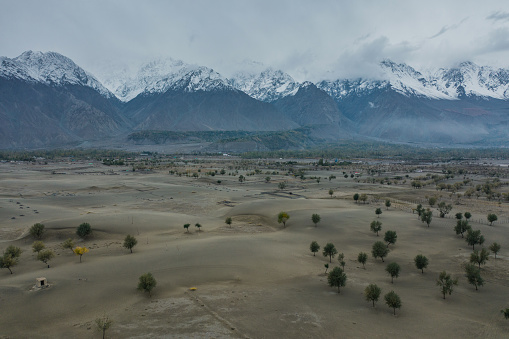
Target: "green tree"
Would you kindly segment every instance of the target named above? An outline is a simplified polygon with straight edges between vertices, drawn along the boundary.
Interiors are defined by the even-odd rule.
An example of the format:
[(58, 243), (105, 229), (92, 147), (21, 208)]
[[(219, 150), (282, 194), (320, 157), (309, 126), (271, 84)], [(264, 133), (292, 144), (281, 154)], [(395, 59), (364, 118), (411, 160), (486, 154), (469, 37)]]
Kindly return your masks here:
[(244, 182), (245, 181), (245, 177), (242, 175), (240, 175), (238, 179), (240, 183)]
[(475, 249), (475, 244), (481, 244), (482, 241), (483, 243), (483, 238), (480, 230), (476, 230), (468, 229), (467, 232), (466, 237), (465, 239), (468, 244), (472, 246), (473, 250)]
[(463, 214), (460, 212), (459, 212), (455, 214), (455, 218), (458, 220), (461, 220), (463, 218)]
[(270, 182), (271, 178), (272, 177), (268, 176), (266, 177), (265, 178), (265, 182), (268, 183)]
[(360, 197), (361, 196), (357, 193), (355, 193), (353, 197), (353, 198), (355, 202), (356, 203), (357, 203)]
[(196, 223), (195, 226), (197, 228), (198, 228), (199, 233), (201, 230), (202, 225), (200, 223)]
[(54, 256), (54, 252), (51, 250), (45, 250), (38, 253), (37, 258), (39, 260), (46, 264), (47, 264), (48, 268), (51, 266), (48, 263), (48, 261), (52, 259)]
[(414, 259), (414, 261), (416, 268), (421, 270), (421, 274), (423, 274), (424, 267), (425, 268), (427, 268), (428, 264), (428, 258), (423, 255), (418, 254)]
[(110, 317), (104, 316), (101, 318), (97, 318), (95, 321), (98, 328), (98, 330), (102, 331), (103, 337), (103, 339), (105, 338), (105, 334), (107, 330), (111, 327), (112, 323), (112, 320), (108, 318)]
[(366, 253), (362, 252), (361, 251), (358, 255), (358, 259), (357, 257), (358, 262), (362, 264), (364, 269), (365, 269), (365, 264), (367, 260), (368, 255)]
[(492, 223), (498, 220), (498, 219), (497, 215), (491, 213), (487, 215), (487, 219), (490, 223), (490, 226), (494, 224)]
[(329, 264), (327, 263), (324, 264), (325, 270), (325, 274), (326, 274), (329, 267)]
[(505, 319), (509, 319), (509, 308), (507, 308), (504, 310), (499, 311), (504, 315)]
[(43, 235), (45, 232), (45, 225), (44, 225), (40, 223), (37, 223), (30, 227), (29, 233), (35, 238), (40, 239), (41, 239)]
[(386, 209), (388, 210), (391, 205), (391, 203), (390, 199), (386, 199), (385, 202)]
[(398, 309), (401, 308), (401, 304), (402, 305), (400, 297), (393, 291), (391, 291), (384, 296), (385, 301), (388, 306), (388, 307), (393, 308), (394, 312), (394, 315), (396, 315), (395, 311), (397, 307)]
[(426, 209), (421, 212), (421, 221), (426, 223), (428, 227), (429, 227), (432, 220), (432, 216), (433, 216), (432, 212), (430, 209)]
[(443, 201), (439, 203), (438, 204), (437, 206), (440, 214), (440, 218), (444, 218), (452, 209), (452, 205), (451, 204), (447, 204)]
[(393, 283), (393, 281), (394, 277), (398, 278), (400, 271), (400, 265), (394, 262), (387, 265), (385, 270), (391, 277), (391, 283)]
[(489, 246), (490, 251), (494, 253), (495, 257), (496, 260), (496, 257), (501, 248), (501, 245), (495, 242), (493, 243)]
[(137, 243), (137, 239), (129, 234), (125, 237), (123, 245), (123, 247), (130, 250), (131, 254), (132, 252), (132, 250)]
[(374, 232), (378, 236), (380, 231), (382, 230), (382, 223), (379, 221), (375, 220), (371, 222), (370, 227), (371, 231)]
[(389, 244), (395, 244), (395, 243), (397, 239), (397, 235), (395, 231), (389, 231), (391, 230), (387, 231), (386, 232), (384, 236), (384, 241), (387, 242), (387, 246), (388, 248)]
[(415, 210), (416, 210), (417, 214), (418, 214), (418, 218), (421, 218), (422, 213), (424, 210), (423, 206), (421, 205), (423, 204), (418, 204)]
[(317, 227), (317, 223), (320, 222), (321, 218), (319, 214), (312, 214), (311, 221), (312, 219), (312, 221), (315, 225), (315, 227)]
[(383, 258), (389, 253), (389, 250), (385, 243), (381, 242), (382, 241), (378, 241), (374, 243), (372, 247), (372, 254), (375, 259), (379, 257), (383, 260), (381, 261), (384, 262)]
[(34, 241), (32, 245), (33, 252), (37, 252), (38, 253), (44, 249), (45, 247), (44, 243), (41, 241)]
[(92, 233), (91, 225), (88, 223), (83, 223), (78, 226), (76, 233), (79, 237), (84, 238), (85, 238), (91, 235)]
[(344, 270), (346, 263), (344, 260), (344, 253), (340, 253), (339, 255), (338, 253), (338, 260), (342, 269)]
[(432, 207), (436, 204), (437, 200), (437, 198), (435, 197), (430, 197), (428, 200), (429, 205)]
[(471, 217), (473, 215), (469, 212), (465, 212), (464, 215), (464, 216), (468, 221)]
[(375, 213), (377, 215), (378, 219), (379, 217), (382, 213), (382, 209), (380, 208), (376, 208)]
[(343, 270), (339, 267), (334, 267), (330, 273), (329, 271), (328, 278), (328, 283), (330, 287), (337, 287), (338, 289), (338, 293), (340, 293), (340, 287), (344, 287), (346, 284), (347, 277)]
[(484, 282), (484, 281), (480, 274), (480, 269), (475, 266), (475, 265), (471, 264), (467, 264), (465, 267), (465, 271), (467, 279), (470, 284), (475, 286), (476, 290), (478, 290), (478, 286), (483, 286)]
[(314, 257), (317, 251), (318, 252), (320, 248), (319, 244), (315, 241), (312, 241), (309, 248), (311, 249), (309, 250), (313, 253)]
[(447, 271), (442, 271), (439, 275), (439, 277), (436, 282), (436, 285), (440, 287), (440, 290), (443, 295), (443, 299), (445, 299), (446, 294), (447, 294), (451, 295), (453, 291), (453, 287), (457, 285), (458, 283), (458, 279), (452, 279), (450, 275), (445, 272)]
[(281, 190), (284, 190), (287, 186), (287, 184), (284, 180), (283, 182), (279, 182), (278, 184), (278, 188)]
[(381, 293), (381, 289), (375, 284), (370, 284), (365, 288), (364, 293), (366, 300), (367, 301), (371, 301), (373, 306), (374, 308), (375, 306), (375, 302), (377, 302)]
[(157, 285), (157, 283), (155, 279), (151, 273), (148, 273), (144, 274), (139, 277), (138, 290), (142, 290), (149, 293), (149, 296), (151, 296), (151, 292), (153, 288)]
[(66, 249), (70, 249), (74, 254), (74, 252), (73, 250), (75, 245), (73, 240), (70, 238), (69, 238), (62, 243), (62, 248)]
[(332, 197), (334, 193), (333, 189), (332, 188), (328, 190), (330, 191), (328, 192), (331, 198), (332, 198)]
[(468, 224), (468, 220), (457, 220), (456, 225), (454, 228), (454, 230), (458, 236), (460, 233), (463, 239), (464, 237), (464, 233), (468, 231), (472, 227)]
[(189, 230), (190, 224), (188, 223), (184, 224), (183, 226), (186, 230), (187, 233), (189, 233)]
[(283, 223), (284, 227), (286, 227), (286, 223), (290, 217), (288, 213), (283, 211), (278, 214), (278, 223)]
[(0, 268), (6, 268), (11, 272), (9, 273), (13, 274), (11, 267), (12, 267), (18, 264), (18, 259), (8, 255), (4, 254), (1, 258), (0, 256)]
[(482, 248), (480, 252), (478, 250), (474, 250), (472, 254), (471, 252), (470, 261), (472, 263), (476, 263), (479, 265), (479, 269), (482, 263), (484, 265), (489, 259), (489, 251), (484, 248)]
[(5, 255), (10, 256), (14, 258), (19, 258), (22, 252), (23, 252), (20, 248), (13, 245), (9, 245), (4, 252)]
[(332, 261), (332, 259), (338, 252), (333, 243), (327, 243), (323, 249), (323, 251), (322, 253), (324, 257), (327, 257), (327, 255), (330, 259), (330, 264)]
[(231, 227), (232, 222), (232, 218), (231, 217), (227, 217), (225, 220), (225, 223)]

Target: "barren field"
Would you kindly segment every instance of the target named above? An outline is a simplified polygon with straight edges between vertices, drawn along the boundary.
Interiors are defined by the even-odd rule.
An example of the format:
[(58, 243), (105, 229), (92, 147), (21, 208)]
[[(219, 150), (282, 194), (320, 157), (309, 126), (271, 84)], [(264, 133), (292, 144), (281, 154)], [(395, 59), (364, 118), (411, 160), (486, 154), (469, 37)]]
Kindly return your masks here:
[[(260, 166), (260, 173), (250, 175), (254, 168), (234, 170), (228, 160), (187, 163), (178, 170), (197, 173), (199, 177), (171, 175), (168, 168), (133, 172), (127, 167), (107, 167), (97, 162), (34, 164), (21, 162), (0, 164), (0, 254), (10, 245), (19, 246), (23, 252), (11, 275), (7, 269), (0, 269), (0, 338), (102, 338), (94, 320), (105, 315), (114, 321), (105, 334), (109, 338), (508, 338), (509, 323), (499, 311), (509, 307), (509, 203), (482, 199), (453, 198), (447, 191), (437, 191), (434, 186), (416, 190), (407, 183), (389, 185), (362, 182), (368, 175), (361, 170), (338, 168), (307, 171), (305, 180)], [(453, 231), (455, 212), (472, 212), (471, 228), (480, 230), (485, 238), (484, 248), (496, 241), (502, 248), (496, 259), (492, 255), (480, 271), (486, 283), (477, 291), (466, 279), (463, 266), (468, 261), (473, 248)], [(347, 282), (340, 292), (328, 286), (324, 265), (330, 260), (322, 255), (322, 248), (329, 242), (345, 255)], [(435, 195), (454, 204), (448, 218), (439, 218), (435, 208), (429, 229), (412, 211), (418, 201), (428, 208), (425, 196)], [(47, 228), (42, 240), (55, 254), (48, 267), (37, 259), (31, 248), (34, 238), (27, 232), (32, 225), (39, 222)], [(371, 256), (371, 247), (388, 230), (397, 231), (397, 240), (384, 262)], [(458, 286), (444, 299), (436, 283), (439, 273), (445, 270), (458, 280)], [(150, 271), (158, 282), (151, 296), (136, 289), (139, 276)], [(375, 308), (364, 298), (364, 288), (374, 282), (383, 290)], [(60, 245), (67, 238), (74, 238), (76, 245), (90, 248), (82, 259)], [(392, 289), (401, 297), (402, 307), (393, 313), (382, 297)], [(76, 229), (83, 221), (91, 224), (94, 235), (84, 240), (76, 236)], [(401, 273), (393, 282), (384, 269), (391, 261), (401, 265)], [(429, 265), (422, 275), (412, 260), (420, 253), (429, 258)], [(134, 235), (138, 242), (131, 253), (122, 246), (126, 234)], [(380, 237), (369, 230), (372, 220), (383, 222)], [(284, 210), (291, 216), (285, 227), (277, 222), (277, 214)], [(50, 287), (38, 289), (33, 286), (37, 277), (46, 277)], [(369, 253), (365, 269), (357, 261), (358, 252)], [(360, 171), (360, 180), (344, 177), (343, 171)], [(369, 195), (366, 203), (356, 202), (351, 197), (356, 193)], [(496, 213), (499, 219), (491, 226), (485, 221), (488, 213)], [(322, 247), (315, 257), (309, 250), (312, 240)], [(205, 172), (226, 168), (226, 173), (208, 177)], [(310, 218), (314, 212), (322, 217), (316, 228)], [(329, 269), (340, 265), (335, 256)], [(278, 189), (279, 182), (287, 182), (287, 188)], [(391, 199), (392, 204), (387, 210), (384, 199)], [(231, 227), (224, 222), (227, 216), (232, 218)], [(240, 173), (246, 177), (246, 182), (238, 182)], [(381, 208), (383, 213), (377, 218), (375, 208)], [(480, 182), (485, 179), (478, 175), (471, 178)], [(182, 226), (187, 223), (191, 224), (188, 233)]]

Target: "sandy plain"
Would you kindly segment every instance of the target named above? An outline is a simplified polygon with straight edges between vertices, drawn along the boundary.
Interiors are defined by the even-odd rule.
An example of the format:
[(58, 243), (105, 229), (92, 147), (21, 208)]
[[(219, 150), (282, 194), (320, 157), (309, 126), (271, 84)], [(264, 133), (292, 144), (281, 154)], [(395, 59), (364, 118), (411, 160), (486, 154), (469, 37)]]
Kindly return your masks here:
[[(266, 183), (264, 174), (248, 176), (246, 182), (240, 184), (237, 177), (228, 175), (194, 178), (169, 174), (167, 169), (148, 172), (130, 172), (124, 167), (107, 167), (97, 162), (34, 164), (26, 163), (0, 163), (0, 253), (11, 243), (24, 250), (12, 276), (7, 269), (0, 270), (0, 338), (101, 338), (94, 321), (105, 314), (114, 321), (106, 334), (108, 338), (509, 338), (509, 323), (499, 312), (509, 306), (508, 205), (471, 201), (455, 207), (452, 212), (471, 210), (475, 219), (482, 219), (490, 211), (496, 211), (501, 221), (494, 226), (473, 222), (473, 229), (481, 229), (488, 245), (496, 240), (503, 247), (497, 259), (491, 258), (481, 271), (486, 283), (478, 292), (464, 277), (462, 264), (467, 262), (472, 249), (453, 232), (454, 220), (435, 217), (429, 229), (411, 211), (417, 193), (409, 185), (391, 186), (358, 182), (343, 178), (340, 170), (308, 173), (325, 179), (319, 182), (271, 174), (271, 182)], [(340, 293), (328, 286), (323, 264), (329, 262), (320, 252), (313, 257), (309, 245), (315, 239), (322, 247), (330, 241), (345, 255), (347, 283)], [(376, 207), (384, 207), (380, 219), (383, 229), (396, 231), (399, 238), (384, 262), (371, 258), (371, 247), (379, 238), (368, 229)], [(38, 221), (46, 225), (47, 231), (42, 240), (56, 255), (48, 267), (36, 259), (31, 249), (33, 238), (28, 235), (28, 228)], [(460, 283), (444, 301), (435, 282), (439, 273), (444, 270), (458, 278)], [(138, 276), (150, 271), (158, 282), (151, 296), (136, 290)], [(382, 200), (357, 205), (351, 198), (354, 192), (393, 198), (393, 204), (387, 211)], [(60, 243), (70, 237), (90, 249), (81, 262), (70, 250), (61, 249)], [(364, 287), (373, 282), (382, 288), (382, 297), (374, 308), (363, 298)], [(402, 308), (393, 313), (383, 302), (383, 295), (393, 289), (402, 298)], [(79, 239), (74, 232), (81, 222), (90, 222), (94, 235), (86, 240)], [(384, 269), (390, 261), (401, 265), (401, 275), (392, 283)], [(431, 262), (423, 274), (414, 267), (413, 258), (418, 254), (425, 254)], [(139, 241), (132, 254), (121, 245), (126, 234), (133, 234)], [(277, 213), (287, 211), (291, 217), (285, 228), (277, 222)], [(33, 289), (36, 277), (46, 277), (50, 286), (44, 289)], [(369, 255), (365, 270), (356, 260), (361, 250)], [(312, 213), (320, 213), (321, 221), (316, 228), (311, 220)], [(283, 191), (277, 190), (277, 182), (288, 180), (289, 186)], [(233, 220), (231, 228), (223, 222), (229, 215)], [(324, 178), (334, 172), (338, 178), (329, 181)], [(189, 234), (182, 226), (191, 223)], [(194, 226), (196, 222), (203, 226), (200, 232)], [(327, 194), (330, 187), (335, 191), (332, 197)], [(339, 265), (334, 258), (330, 268)], [(221, 169), (221, 163), (209, 166)]]

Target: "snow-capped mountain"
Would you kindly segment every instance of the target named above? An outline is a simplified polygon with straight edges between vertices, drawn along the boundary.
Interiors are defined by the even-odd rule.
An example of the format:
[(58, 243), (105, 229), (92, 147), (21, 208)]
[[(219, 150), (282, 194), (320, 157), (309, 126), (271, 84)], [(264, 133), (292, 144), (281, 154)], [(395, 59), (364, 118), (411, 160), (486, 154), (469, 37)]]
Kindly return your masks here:
[(29, 82), (41, 83), (52, 86), (79, 85), (89, 87), (95, 90), (105, 97), (110, 99), (114, 95), (102, 85), (95, 77), (78, 66), (70, 59), (58, 53), (52, 52), (45, 53), (41, 52), (26, 51), (16, 58), (11, 59), (4, 57), (0, 57), (0, 77), (11, 79), (17, 79)]
[(280, 70), (276, 70), (269, 68), (260, 73), (238, 72), (231, 77), (230, 82), (232, 86), (258, 100), (266, 102), (272, 102), (295, 93), (299, 86), (299, 84), (289, 75)]
[(389, 89), (406, 96), (442, 100), (456, 100), (466, 97), (479, 97), (505, 100), (509, 99), (509, 70), (480, 66), (470, 62), (461, 63), (458, 67), (447, 69), (442, 68), (420, 72), (405, 64), (397, 64), (389, 60), (383, 60), (380, 65), (383, 80), (357, 79), (342, 79), (331, 81), (323, 81), (317, 84), (319, 88), (323, 89), (336, 99), (344, 98), (353, 95), (365, 94), (374, 90)]
[(128, 102), (141, 94), (146, 95), (161, 93), (171, 90), (184, 90), (189, 92), (196, 91), (207, 91), (233, 89), (229, 84), (227, 79), (223, 77), (218, 73), (209, 68), (201, 66), (187, 64), (183, 61), (170, 58), (158, 59), (141, 65), (138, 71), (133, 76), (127, 67), (123, 67), (115, 72), (106, 73), (101, 74), (101, 78), (109, 89), (123, 102)]

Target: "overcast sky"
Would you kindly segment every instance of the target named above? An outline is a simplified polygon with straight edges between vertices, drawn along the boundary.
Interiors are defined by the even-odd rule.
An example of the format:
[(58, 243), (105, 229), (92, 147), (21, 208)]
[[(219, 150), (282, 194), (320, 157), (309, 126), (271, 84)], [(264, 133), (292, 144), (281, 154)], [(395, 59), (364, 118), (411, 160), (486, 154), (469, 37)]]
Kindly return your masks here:
[(450, 66), (466, 60), (482, 64), (509, 68), (509, 0), (312, 0), (183, 0), (179, 1), (105, 0), (0, 0), (0, 55), (12, 58), (26, 50), (55, 51), (67, 56), (84, 68), (94, 73), (104, 61), (113, 60), (126, 64), (166, 56), (210, 67), (227, 76), (251, 60), (286, 71), (299, 81), (364, 76), (374, 72), (375, 65), (384, 58), (406, 63), (418, 69)]

